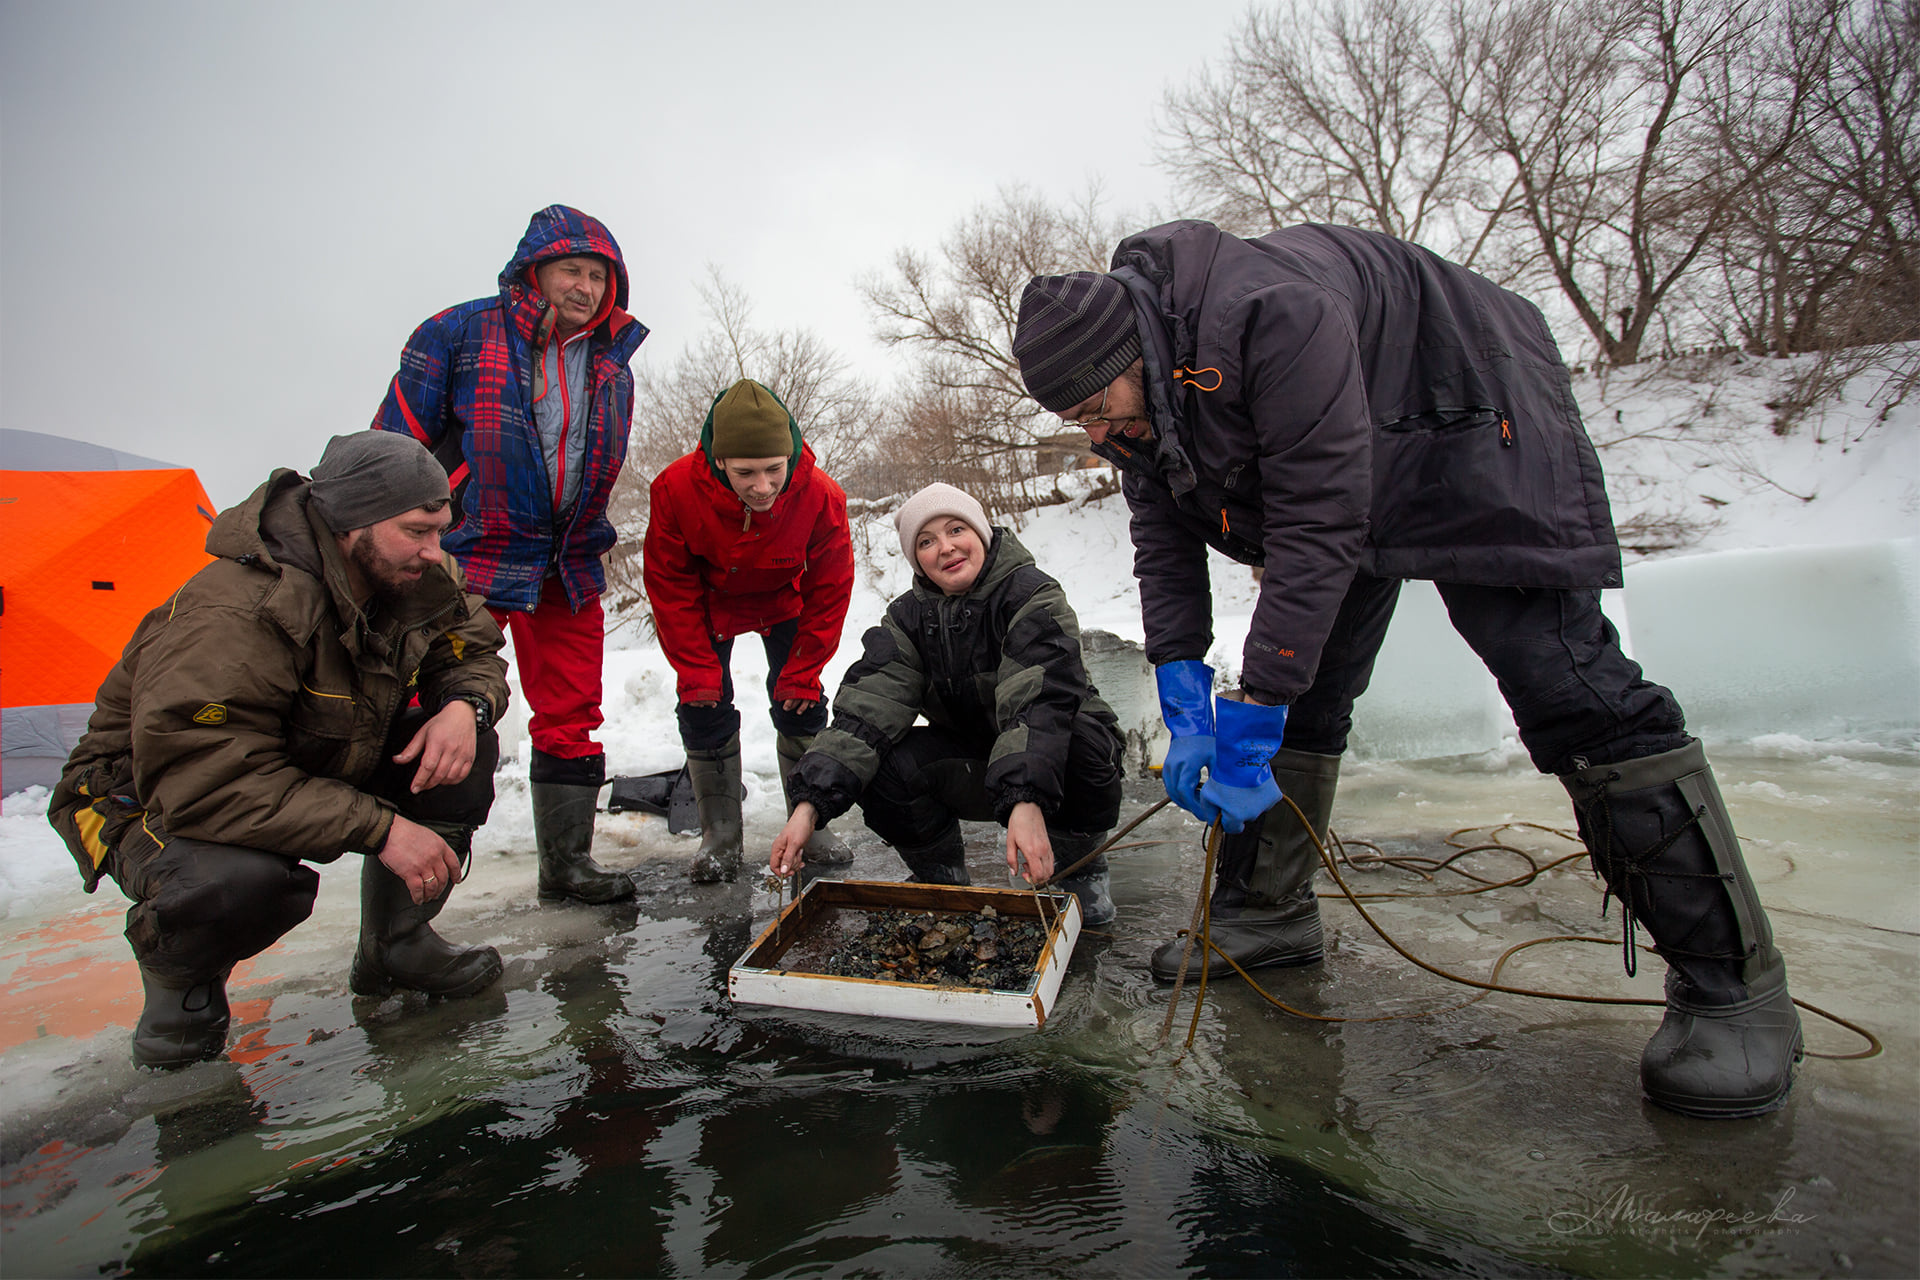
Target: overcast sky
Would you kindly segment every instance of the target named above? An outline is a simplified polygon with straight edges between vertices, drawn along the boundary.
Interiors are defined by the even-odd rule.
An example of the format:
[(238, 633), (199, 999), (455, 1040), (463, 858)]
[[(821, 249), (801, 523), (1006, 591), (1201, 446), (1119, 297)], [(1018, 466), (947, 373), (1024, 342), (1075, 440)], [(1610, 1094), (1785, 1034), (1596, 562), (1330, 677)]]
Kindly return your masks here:
[(309, 468), (329, 435), (367, 425), (414, 325), (442, 307), (489, 293), (533, 210), (561, 201), (600, 217), (621, 241), (633, 283), (632, 311), (653, 330), (642, 356), (666, 362), (705, 324), (695, 288), (711, 261), (749, 294), (761, 327), (809, 326), (860, 359), (878, 359), (853, 281), (907, 245), (931, 248), (959, 218), (1013, 182), (1065, 200), (1100, 178), (1112, 209), (1170, 208), (1169, 182), (1152, 163), (1152, 119), (1165, 90), (1221, 54), (1245, 0), (916, 3), (576, 3), (547, 7), (478, 3), (86, 3), (81, 0), (0, 0), (0, 424), (82, 439), (196, 467), (217, 504), (237, 502), (276, 465)]

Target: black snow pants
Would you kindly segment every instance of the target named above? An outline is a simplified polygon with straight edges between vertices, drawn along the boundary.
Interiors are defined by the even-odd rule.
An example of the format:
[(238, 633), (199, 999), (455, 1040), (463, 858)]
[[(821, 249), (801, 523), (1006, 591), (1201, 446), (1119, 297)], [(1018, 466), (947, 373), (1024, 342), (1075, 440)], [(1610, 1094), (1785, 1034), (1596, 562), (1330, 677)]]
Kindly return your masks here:
[[(699, 707), (681, 703), (676, 710), (684, 747), (690, 751), (714, 751), (726, 745), (740, 730), (741, 717), (734, 703), (734, 687), (730, 667), (734, 639), (711, 641), (722, 672), (722, 696), (714, 707)], [(774, 625), (761, 638), (768, 664), (766, 687), (770, 705), (770, 717), (778, 734), (794, 738), (809, 739), (827, 726), (831, 711), (825, 698), (802, 711), (788, 711), (774, 693), (798, 633), (798, 618)]]
[[(104, 868), (134, 904), (127, 912), (125, 934), (139, 963), (165, 985), (184, 988), (209, 980), (268, 947), (310, 915), (320, 882), (316, 869), (297, 858), (274, 851), (169, 835), (163, 843), (136, 823), (110, 852)], [(399, 814), (421, 824), (474, 828), (484, 824), (491, 805), (500, 744), (492, 729), (478, 736), (475, 760), (466, 780), (413, 795), (409, 789), (418, 761), (399, 766), (390, 760), (429, 717), (416, 707), (400, 715), (385, 750), (386, 761), (365, 790), (394, 804)]]
[[(1559, 776), (1587, 765), (1621, 762), (1676, 749), (1688, 743), (1682, 710), (1670, 691), (1645, 679), (1639, 666), (1621, 651), (1618, 633), (1601, 611), (1599, 590), (1481, 586), (1435, 583), (1454, 627), (1492, 672), (1536, 769)], [(1311, 687), (1291, 704), (1284, 736), (1285, 747), (1323, 755), (1344, 754), (1351, 728), (1353, 703), (1366, 690), (1401, 588), (1401, 581), (1359, 574), (1344, 597)]]
[[(945, 728), (921, 726), (910, 729), (900, 743), (882, 757), (875, 777), (858, 799), (866, 825), (893, 848), (922, 848), (940, 839), (961, 819), (985, 822), (999, 819), (985, 784), (989, 764), (985, 750)], [(1050, 833), (1096, 834), (1115, 826), (1123, 794), (1119, 743), (1106, 724), (1082, 714), (1075, 718), (1064, 771), (1065, 793), (1056, 811), (1046, 817)]]

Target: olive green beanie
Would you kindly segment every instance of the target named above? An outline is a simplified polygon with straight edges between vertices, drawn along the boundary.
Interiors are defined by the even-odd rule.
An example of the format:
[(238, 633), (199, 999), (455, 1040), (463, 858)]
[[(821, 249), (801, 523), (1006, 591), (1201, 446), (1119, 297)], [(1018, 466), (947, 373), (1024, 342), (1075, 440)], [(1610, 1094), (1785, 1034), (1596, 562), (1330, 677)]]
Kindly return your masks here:
[(716, 403), (712, 411), (711, 455), (714, 460), (788, 457), (794, 450), (789, 414), (769, 390), (753, 380), (743, 378), (727, 390)]

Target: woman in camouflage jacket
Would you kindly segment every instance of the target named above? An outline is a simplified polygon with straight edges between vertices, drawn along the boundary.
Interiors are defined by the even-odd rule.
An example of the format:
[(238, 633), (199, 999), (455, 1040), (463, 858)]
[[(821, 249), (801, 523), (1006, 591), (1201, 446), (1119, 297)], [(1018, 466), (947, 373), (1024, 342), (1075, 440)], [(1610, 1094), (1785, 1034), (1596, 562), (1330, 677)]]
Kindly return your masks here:
[[(783, 876), (798, 868), (811, 829), (859, 804), (867, 825), (901, 855), (916, 882), (969, 884), (959, 820), (997, 821), (1007, 828), (1006, 865), (1038, 884), (1093, 851), (1118, 816), (1123, 738), (1082, 662), (1078, 622), (1059, 583), (1040, 569), (1010, 530), (991, 526), (979, 502), (949, 485), (935, 484), (914, 495), (895, 517), (903, 551), (916, 569), (913, 584), (864, 636), (864, 654), (847, 672), (834, 700), (835, 718), (802, 759), (792, 781), (793, 815), (772, 846), (772, 869)], [(1105, 924), (1113, 917), (1105, 858), (1101, 856), (1061, 882), (1080, 897), (1086, 924)]]

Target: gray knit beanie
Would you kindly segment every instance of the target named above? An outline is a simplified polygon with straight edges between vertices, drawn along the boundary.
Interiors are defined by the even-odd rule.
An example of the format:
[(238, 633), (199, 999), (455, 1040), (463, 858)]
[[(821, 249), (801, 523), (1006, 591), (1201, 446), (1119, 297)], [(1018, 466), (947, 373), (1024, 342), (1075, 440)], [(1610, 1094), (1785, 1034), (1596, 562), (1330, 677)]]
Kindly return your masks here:
[(382, 522), (405, 512), (451, 498), (446, 471), (418, 441), (408, 435), (371, 428), (331, 439), (312, 474), (308, 503), (336, 535)]
[(1049, 412), (1062, 413), (1101, 391), (1141, 356), (1142, 348), (1131, 301), (1125, 287), (1107, 273), (1079, 272), (1063, 275), (1034, 277), (1025, 288), (1020, 304), (1012, 350), (1029, 393)]
[(993, 546), (993, 526), (987, 520), (987, 510), (968, 491), (936, 481), (904, 501), (893, 515), (893, 531), (900, 535), (900, 550), (917, 572), (921, 563), (913, 556), (913, 545), (924, 525), (937, 516), (953, 516), (967, 522), (980, 537), (980, 546)]

